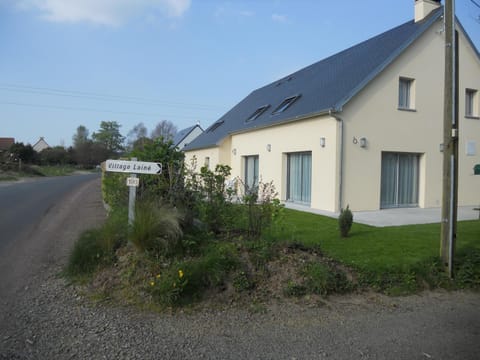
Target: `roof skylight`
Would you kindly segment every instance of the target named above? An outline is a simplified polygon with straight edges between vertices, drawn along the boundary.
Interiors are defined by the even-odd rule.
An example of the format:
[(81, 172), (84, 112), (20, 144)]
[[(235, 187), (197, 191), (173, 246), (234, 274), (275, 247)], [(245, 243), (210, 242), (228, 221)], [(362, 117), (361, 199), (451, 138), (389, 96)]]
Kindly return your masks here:
[(267, 110), (270, 106), (271, 105), (264, 105), (256, 110), (245, 122), (247, 122), (247, 123), (255, 120)]
[(223, 119), (222, 121), (218, 121), (211, 126), (207, 131), (209, 132), (213, 132), (214, 131), (220, 126), (224, 123)]
[(285, 99), (272, 113), (272, 115), (280, 113), (284, 111), (294, 103), (301, 95), (299, 94)]

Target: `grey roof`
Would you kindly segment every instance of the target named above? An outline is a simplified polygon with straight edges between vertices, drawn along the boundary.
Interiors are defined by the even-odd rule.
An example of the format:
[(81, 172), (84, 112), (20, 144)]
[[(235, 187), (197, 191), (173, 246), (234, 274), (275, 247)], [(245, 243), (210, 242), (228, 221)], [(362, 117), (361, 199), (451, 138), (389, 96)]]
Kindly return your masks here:
[(199, 127), (201, 129), (200, 125), (197, 124), (197, 125), (192, 126), (181, 130), (176, 133), (173, 140), (173, 144), (174, 146), (178, 146), (196, 127)]
[[(434, 23), (442, 16), (444, 8), (440, 7), (432, 12), (427, 18), (418, 22), (410, 21), (341, 52), (304, 68), (281, 79), (256, 90), (250, 94), (213, 124), (202, 134), (183, 149), (190, 150), (217, 146), (230, 134), (273, 125), (331, 111), (341, 111), (344, 105), (402, 53), (409, 46), (417, 39)], [(296, 95), (300, 95), (294, 103), (282, 112), (272, 114), (279, 105), (286, 99)], [(246, 121), (258, 109), (266, 105), (270, 106), (253, 121)]]

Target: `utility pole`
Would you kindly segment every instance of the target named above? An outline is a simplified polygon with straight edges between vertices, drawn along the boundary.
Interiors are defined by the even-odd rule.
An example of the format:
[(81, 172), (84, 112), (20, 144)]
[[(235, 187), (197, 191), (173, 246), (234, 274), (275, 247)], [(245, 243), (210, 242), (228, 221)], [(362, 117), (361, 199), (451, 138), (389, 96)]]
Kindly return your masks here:
[(453, 261), (455, 249), (457, 216), (458, 174), (458, 87), (458, 34), (455, 30), (455, 0), (445, 0), (445, 11), (444, 15), (445, 29), (445, 74), (444, 97), (444, 123), (443, 146), (443, 168), (442, 191), (442, 211), (441, 234), (440, 255), (444, 266), (450, 277), (453, 278)]

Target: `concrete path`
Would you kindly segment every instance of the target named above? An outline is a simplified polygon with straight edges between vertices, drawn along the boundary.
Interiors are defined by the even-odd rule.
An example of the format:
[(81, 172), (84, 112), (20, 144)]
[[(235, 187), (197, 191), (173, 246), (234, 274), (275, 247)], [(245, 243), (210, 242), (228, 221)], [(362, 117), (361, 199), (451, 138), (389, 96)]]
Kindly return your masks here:
[[(385, 209), (374, 211), (357, 211), (353, 212), (354, 222), (378, 227), (407, 225), (416, 224), (439, 223), (441, 220), (441, 208), (397, 208), (393, 209)], [(479, 219), (479, 210), (474, 210), (475, 206), (464, 206), (458, 208), (458, 221)], [(338, 219), (339, 213), (330, 212), (321, 210), (312, 209), (308, 207), (289, 203), (285, 203), (286, 207), (291, 209), (313, 213)]]

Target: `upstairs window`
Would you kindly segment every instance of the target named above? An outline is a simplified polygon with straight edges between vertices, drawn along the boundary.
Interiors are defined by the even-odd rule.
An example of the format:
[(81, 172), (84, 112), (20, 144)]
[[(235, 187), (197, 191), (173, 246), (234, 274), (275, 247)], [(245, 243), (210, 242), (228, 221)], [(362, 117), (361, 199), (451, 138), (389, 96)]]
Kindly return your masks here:
[(398, 104), (398, 108), (402, 110), (414, 110), (415, 106), (414, 99), (414, 79), (405, 78), (401, 77), (399, 80), (399, 89)]
[(245, 121), (246, 123), (251, 122), (255, 120), (267, 110), (270, 106), (271, 105), (265, 105), (259, 108)]
[(296, 95), (285, 99), (272, 113), (272, 115), (274, 115), (280, 113), (284, 111), (294, 103), (301, 95)]
[(465, 106), (465, 116), (468, 117), (479, 117), (478, 106), (478, 91), (473, 89), (466, 89), (465, 97), (466, 101)]

